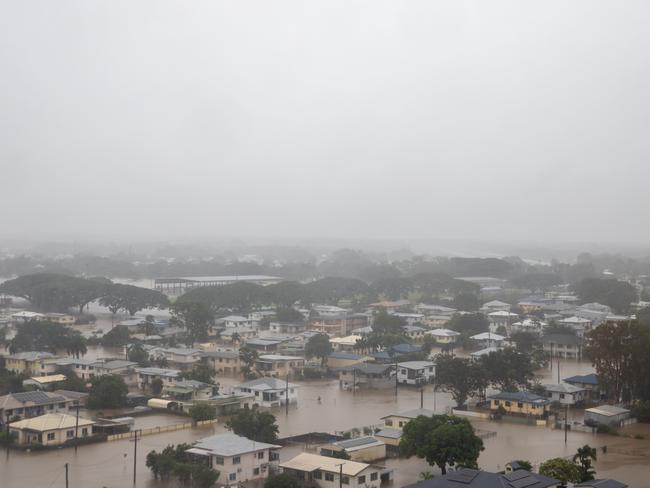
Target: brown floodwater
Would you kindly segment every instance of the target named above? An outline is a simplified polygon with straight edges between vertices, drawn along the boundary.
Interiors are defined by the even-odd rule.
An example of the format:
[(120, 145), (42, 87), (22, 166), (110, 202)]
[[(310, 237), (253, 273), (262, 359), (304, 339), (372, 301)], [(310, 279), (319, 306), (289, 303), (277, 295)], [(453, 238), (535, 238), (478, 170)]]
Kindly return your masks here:
[[(505, 463), (515, 458), (529, 460), (536, 466), (549, 457), (569, 457), (582, 444), (599, 447), (599, 456), (596, 466), (599, 477), (612, 477), (628, 483), (633, 488), (650, 487), (650, 439), (650, 426), (637, 424), (623, 429), (624, 434), (645, 436), (644, 440), (629, 437), (570, 432), (566, 446), (562, 430), (490, 421), (473, 421), (475, 427), (484, 431), (497, 432), (495, 436), (484, 439), (485, 449), (479, 459), (480, 468), (489, 470), (503, 469)], [(37, 488), (65, 487), (64, 466), (68, 462), (70, 487), (132, 487), (134, 444), (127, 440), (88, 445), (75, 449), (62, 449), (44, 452), (29, 452), (9, 451), (0, 458), (0, 488), (29, 487)], [(420, 395), (418, 389), (401, 387), (395, 397), (394, 390), (349, 392), (340, 390), (337, 380), (301, 382), (299, 405), (289, 409), (288, 415), (283, 409), (274, 410), (283, 437), (313, 431), (331, 432), (381, 425), (381, 417), (396, 411), (420, 407)], [(145, 466), (146, 453), (153, 449), (160, 450), (170, 443), (189, 442), (224, 430), (223, 422), (210, 426), (143, 437), (138, 443), (137, 471), (136, 486), (144, 488), (166, 488), (176, 485), (154, 480)], [(417, 480), (420, 472), (429, 470), (437, 472), (422, 460), (414, 458), (408, 460), (388, 459), (385, 464), (395, 469), (394, 487), (399, 487)], [(184, 421), (181, 417), (155, 415), (137, 418), (138, 427), (169, 424)], [(592, 371), (588, 362), (564, 361), (560, 364), (562, 377)], [(446, 393), (435, 393), (436, 412), (443, 413), (452, 406), (451, 398)], [(434, 396), (430, 386), (425, 390), (424, 407), (434, 408)], [(292, 447), (281, 450), (281, 459), (289, 459), (299, 450)], [(232, 379), (220, 379), (225, 389), (236, 382)], [(548, 382), (556, 370), (552, 374), (549, 370), (540, 372)], [(607, 445), (607, 453), (603, 454), (600, 448)]]

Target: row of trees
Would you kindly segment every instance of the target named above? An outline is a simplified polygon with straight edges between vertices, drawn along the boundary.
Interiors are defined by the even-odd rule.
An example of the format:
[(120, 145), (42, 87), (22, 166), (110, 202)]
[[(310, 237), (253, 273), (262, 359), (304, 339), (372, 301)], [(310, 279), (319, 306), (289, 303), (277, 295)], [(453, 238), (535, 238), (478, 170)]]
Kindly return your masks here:
[(479, 361), (457, 357), (447, 354), (440, 354), (436, 356), (436, 388), (451, 394), (458, 407), (462, 408), (470, 397), (483, 395), (488, 386), (492, 386), (503, 391), (514, 391), (524, 387), (529, 387), (534, 377), (534, 367), (529, 354), (506, 348), (481, 357)]
[(599, 380), (599, 386), (609, 399), (616, 402), (626, 402), (650, 400), (650, 343), (650, 326), (643, 325), (636, 321), (609, 323), (603, 323), (588, 334), (588, 345), (585, 351), (595, 367)]
[(105, 278), (83, 278), (60, 274), (42, 273), (22, 276), (0, 284), (0, 293), (20, 297), (28, 300), (38, 309), (46, 311), (65, 312), (73, 308), (77, 308), (80, 315), (89, 303), (98, 300), (114, 314), (123, 309), (132, 315), (141, 310), (148, 308), (164, 308), (170, 305), (165, 295), (157, 291), (130, 285), (116, 284)]
[(48, 351), (55, 354), (58, 351), (65, 350), (67, 354), (76, 357), (84, 356), (87, 352), (86, 341), (80, 332), (60, 324), (43, 321), (38, 321), (34, 320), (18, 326), (16, 334), (9, 344), (9, 349), (12, 354), (25, 351)]

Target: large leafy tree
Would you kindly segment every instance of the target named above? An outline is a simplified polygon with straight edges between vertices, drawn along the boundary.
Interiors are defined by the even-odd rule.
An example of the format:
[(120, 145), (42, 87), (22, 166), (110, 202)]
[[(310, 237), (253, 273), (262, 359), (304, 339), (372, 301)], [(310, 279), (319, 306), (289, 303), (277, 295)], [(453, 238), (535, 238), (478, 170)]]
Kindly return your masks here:
[(256, 350), (248, 346), (242, 346), (239, 350), (239, 358), (241, 363), (243, 364), (242, 371), (245, 377), (250, 377), (253, 373), (253, 369), (256, 361), (258, 357), (258, 354)]
[(31, 321), (18, 326), (17, 333), (10, 343), (9, 348), (10, 352), (14, 353), (24, 351), (48, 351), (54, 353), (58, 351), (66, 351), (67, 354), (77, 357), (85, 355), (87, 351), (86, 342), (80, 332), (60, 324), (43, 321)]
[(332, 353), (333, 349), (328, 336), (325, 334), (317, 334), (311, 337), (310, 337), (305, 346), (305, 357), (310, 358), (315, 357), (321, 359), (321, 366), (325, 365), (328, 356)]
[(278, 428), (275, 417), (270, 412), (263, 412), (255, 407), (251, 409), (247, 407), (239, 410), (238, 413), (227, 422), (226, 427), (231, 430), (236, 434), (258, 442), (274, 443), (277, 440)]
[(389, 314), (385, 311), (381, 311), (375, 315), (373, 322), (373, 333), (378, 334), (402, 334), (402, 328), (406, 325), (406, 321), (401, 317)]
[(105, 333), (101, 340), (102, 345), (109, 347), (119, 347), (128, 344), (130, 335), (128, 327), (125, 325), (118, 325)]
[(466, 358), (455, 357), (445, 354), (440, 354), (435, 357), (436, 369), (435, 387), (451, 394), (458, 407), (463, 407), (469, 397), (479, 394), (486, 387), (486, 381), (484, 372), (479, 364)]
[(614, 279), (592, 278), (586, 278), (574, 285), (574, 289), (583, 303), (592, 302), (598, 302), (609, 306), (619, 313), (625, 313), (629, 311), (631, 303), (638, 301), (638, 296), (635, 287), (628, 283)]
[(125, 310), (132, 316), (140, 310), (154, 308), (165, 308), (169, 306), (169, 302), (166, 296), (158, 291), (131, 285), (119, 284), (112, 284), (108, 289), (106, 294), (99, 301), (100, 304), (107, 307), (114, 316), (120, 310)]
[(186, 329), (188, 335), (193, 343), (207, 339), (209, 329), (214, 323), (214, 315), (210, 309), (200, 302), (194, 302), (182, 301), (174, 304), (171, 309), (172, 312), (171, 323)]
[(89, 408), (94, 409), (102, 409), (121, 408), (126, 402), (126, 396), (128, 392), (128, 388), (121, 376), (115, 375), (104, 375), (92, 379), (87, 403)]
[(540, 465), (539, 474), (559, 480), (565, 483), (569, 482), (574, 483), (579, 483), (582, 477), (580, 467), (574, 463), (566, 459), (560, 458), (554, 458), (546, 461)]
[(475, 434), (472, 426), (467, 419), (454, 416), (442, 415), (435, 415), (431, 417), (420, 416), (410, 421), (404, 426), (399, 448), (402, 455), (408, 457), (414, 455), (425, 459), (431, 465), (437, 465), (445, 475), (448, 466), (454, 466), (458, 465), (473, 468), (477, 467), (477, 462), (480, 452), (484, 449), (482, 440)]
[(298, 488), (299, 484), (296, 478), (285, 473), (280, 473), (268, 477), (264, 484), (264, 488)]
[(146, 465), (151, 471), (155, 479), (160, 479), (165, 480), (176, 479), (184, 485), (191, 483), (194, 487), (207, 488), (212, 487), (219, 477), (219, 472), (212, 469), (204, 463), (196, 458), (191, 456), (185, 452), (193, 446), (186, 444), (179, 444), (177, 445), (168, 445), (159, 453), (153, 450), (148, 453), (146, 459)]
[(521, 387), (527, 387), (534, 376), (532, 363), (529, 355), (510, 348), (506, 348), (489, 354), (482, 357), (480, 363), (488, 381), (493, 385), (503, 391), (514, 391)]
[(475, 334), (489, 331), (489, 320), (481, 313), (475, 313), (473, 314), (455, 314), (449, 321), (447, 325), (448, 328), (467, 335)]

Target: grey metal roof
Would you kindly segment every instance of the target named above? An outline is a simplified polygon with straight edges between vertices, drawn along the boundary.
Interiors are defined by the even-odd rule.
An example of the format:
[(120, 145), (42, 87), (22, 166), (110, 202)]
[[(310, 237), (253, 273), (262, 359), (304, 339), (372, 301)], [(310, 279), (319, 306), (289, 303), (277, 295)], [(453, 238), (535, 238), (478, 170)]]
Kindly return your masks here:
[[(286, 381), (271, 377), (263, 377), (254, 380), (243, 383), (238, 385), (237, 388), (245, 388), (262, 391), (267, 390), (285, 390), (287, 386)], [(291, 388), (296, 388), (299, 386), (290, 382), (288, 385)]]
[(65, 402), (67, 399), (63, 396), (41, 391), (29, 391), (27, 392), (12, 393), (0, 398), (0, 407), (3, 407), (13, 400), (21, 404), (44, 405), (60, 402)]
[(549, 399), (528, 391), (518, 391), (516, 392), (500, 392), (494, 395), (489, 396), (490, 399), (521, 402), (538, 405), (544, 405), (550, 403)]
[(239, 353), (235, 351), (206, 351), (201, 354), (201, 357), (210, 358), (215, 358), (236, 359), (239, 357)]
[(280, 448), (282, 446), (254, 441), (244, 437), (231, 433), (223, 433), (204, 438), (197, 441), (194, 447), (200, 449), (208, 451), (212, 454), (225, 457), (229, 457), (239, 455), (250, 452), (266, 449)]
[(584, 375), (578, 375), (566, 378), (562, 381), (569, 383), (577, 383), (593, 385), (595, 386), (598, 385), (598, 376), (594, 373)]
[(461, 468), (446, 475), (409, 485), (404, 488), (462, 488), (466, 487), (473, 488), (545, 488), (557, 486), (560, 482), (557, 480), (523, 470), (519, 470), (504, 474), (487, 472), (473, 469)]
[(382, 443), (372, 437), (366, 436), (368, 437), (362, 437), (358, 438), (339, 441), (332, 444), (345, 449), (355, 448), (363, 446), (367, 446), (375, 444)]
[(375, 436), (389, 438), (394, 439), (398, 439), (403, 435), (403, 431), (396, 429), (388, 428), (384, 428), (375, 434)]
[(597, 479), (593, 480), (574, 485), (575, 488), (581, 487), (598, 488), (627, 488), (628, 485), (613, 479)]
[(412, 410), (404, 411), (394, 414), (389, 415), (382, 417), (382, 419), (394, 416), (397, 417), (401, 417), (405, 418), (414, 419), (420, 416), (432, 417), (435, 413), (433, 410), (425, 409), (414, 409)]

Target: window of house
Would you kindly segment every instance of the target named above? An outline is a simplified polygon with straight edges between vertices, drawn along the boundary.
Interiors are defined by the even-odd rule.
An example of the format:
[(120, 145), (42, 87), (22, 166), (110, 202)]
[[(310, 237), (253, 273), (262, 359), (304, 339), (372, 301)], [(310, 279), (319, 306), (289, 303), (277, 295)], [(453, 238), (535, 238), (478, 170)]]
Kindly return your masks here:
[(508, 408), (509, 407), (511, 406), (511, 402), (507, 401), (506, 400), (505, 404)]
[(494, 400), (494, 404), (498, 406), (500, 403), (500, 401), (498, 400)]
[(331, 473), (325, 473), (325, 480), (328, 481), (334, 481), (334, 475)]
[(232, 463), (235, 464), (240, 464), (241, 462), (240, 456), (235, 456), (234, 458), (233, 456)]
[(264, 451), (260, 451), (259, 453), (258, 451), (257, 458), (260, 459), (264, 459)]
[(71, 438), (74, 437), (74, 430), (69, 430), (67, 431), (66, 432), (66, 436), (67, 438)]
[(254, 468), (253, 473), (254, 475), (258, 476), (260, 473), (260, 469), (258, 468)]
[(64, 403), (59, 403), (59, 408), (65, 408), (66, 404)]
[(313, 474), (313, 478), (316, 479), (321, 480), (322, 478), (322, 472), (317, 470)]
[(54, 440), (55, 438), (55, 433), (48, 433), (47, 436), (47, 440)]
[(561, 399), (564, 399), (565, 398), (565, 394), (563, 393), (561, 393), (560, 396)]
[(405, 424), (405, 422), (401, 421), (399, 421), (399, 427), (403, 427)]
[(216, 458), (215, 456), (215, 463), (219, 465), (224, 465), (224, 458), (222, 457), (217, 456)]
[(359, 476), (358, 479), (358, 484), (364, 484), (366, 480), (366, 477), (364, 476)]
[(376, 472), (374, 472), (370, 474), (370, 480), (372, 481), (376, 481), (378, 478), (378, 473)]
[(229, 476), (229, 480), (231, 481), (235, 481), (236, 479), (236, 473), (230, 473)]
[(88, 428), (84, 428), (86, 427), (82, 428), (82, 436), (86, 437), (87, 435), (88, 437)]
[(519, 409), (522, 409), (523, 407), (523, 403), (519, 402), (518, 401), (517, 405)]
[(349, 484), (349, 477), (347, 476), (343, 476), (342, 479), (342, 483), (345, 484)]
[(385, 421), (385, 425), (387, 426), (391, 426), (393, 425), (393, 421), (389, 419), (386, 419)]

